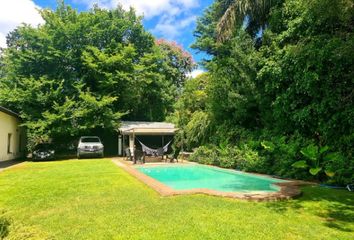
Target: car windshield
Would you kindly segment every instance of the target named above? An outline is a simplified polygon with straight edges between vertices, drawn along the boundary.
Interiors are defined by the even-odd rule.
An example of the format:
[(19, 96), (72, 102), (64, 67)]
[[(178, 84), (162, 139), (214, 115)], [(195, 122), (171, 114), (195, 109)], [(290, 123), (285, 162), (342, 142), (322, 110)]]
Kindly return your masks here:
[(86, 143), (95, 143), (100, 142), (100, 139), (97, 137), (86, 137), (88, 138), (83, 138), (82, 137), (81, 142)]

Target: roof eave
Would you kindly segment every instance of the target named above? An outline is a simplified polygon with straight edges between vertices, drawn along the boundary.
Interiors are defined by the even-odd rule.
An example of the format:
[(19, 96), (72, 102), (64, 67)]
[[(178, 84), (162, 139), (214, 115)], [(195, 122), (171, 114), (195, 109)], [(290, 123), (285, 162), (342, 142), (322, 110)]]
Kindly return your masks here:
[(0, 106), (0, 112), (3, 112), (7, 114), (17, 118), (20, 119), (21, 119), (20, 115), (4, 107)]

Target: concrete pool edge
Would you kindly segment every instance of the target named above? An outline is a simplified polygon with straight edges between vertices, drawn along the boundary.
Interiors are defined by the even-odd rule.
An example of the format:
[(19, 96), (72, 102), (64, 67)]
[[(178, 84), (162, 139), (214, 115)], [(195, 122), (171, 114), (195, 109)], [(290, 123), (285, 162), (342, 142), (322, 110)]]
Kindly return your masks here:
[[(118, 166), (123, 169), (128, 173), (156, 191), (162, 196), (171, 196), (193, 194), (204, 194), (214, 196), (218, 196), (238, 199), (250, 201), (272, 201), (289, 199), (297, 197), (301, 195), (300, 187), (306, 185), (313, 185), (313, 183), (303, 181), (293, 180), (286, 180), (289, 182), (272, 183), (280, 188), (280, 190), (276, 192), (249, 192), (245, 193), (237, 192), (223, 192), (214, 190), (206, 189), (179, 190), (175, 190), (154, 179), (135, 169), (132, 165), (125, 161), (120, 159), (112, 159), (112, 162)], [(190, 163), (177, 163), (185, 165)], [(261, 175), (272, 178), (270, 176), (259, 174)], [(160, 165), (169, 165), (164, 163)], [(170, 165), (176, 165), (175, 163)], [(156, 166), (161, 164), (155, 164)]]

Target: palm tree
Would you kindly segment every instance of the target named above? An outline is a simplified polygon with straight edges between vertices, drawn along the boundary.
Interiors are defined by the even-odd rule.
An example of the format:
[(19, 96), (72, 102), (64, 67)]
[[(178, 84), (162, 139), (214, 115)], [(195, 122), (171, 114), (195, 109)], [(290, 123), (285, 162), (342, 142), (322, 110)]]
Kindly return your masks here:
[(248, 17), (248, 29), (251, 34), (254, 35), (258, 32), (260, 28), (265, 28), (271, 8), (284, 1), (282, 0), (221, 0), (221, 4), (224, 5), (225, 12), (220, 19), (217, 25), (217, 35), (218, 41), (224, 41), (230, 37), (235, 27), (242, 25), (244, 21), (246, 16)]

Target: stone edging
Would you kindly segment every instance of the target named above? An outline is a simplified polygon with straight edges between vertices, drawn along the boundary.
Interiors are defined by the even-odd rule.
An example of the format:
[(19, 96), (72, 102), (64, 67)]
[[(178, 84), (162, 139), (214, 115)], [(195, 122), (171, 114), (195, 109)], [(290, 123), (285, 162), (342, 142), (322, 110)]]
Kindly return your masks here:
[(259, 192), (247, 193), (227, 192), (223, 192), (214, 190), (206, 189), (179, 190), (175, 190), (148, 176), (140, 172), (126, 162), (121, 160), (116, 159), (112, 159), (112, 162), (122, 168), (131, 175), (135, 177), (147, 185), (152, 188), (162, 196), (170, 196), (192, 194), (202, 194), (218, 196), (233, 198), (250, 201), (274, 201), (279, 200), (290, 199), (301, 195), (300, 186), (309, 185), (313, 185), (313, 183), (306, 182), (302, 181), (293, 181), (278, 183), (273, 183), (281, 188), (278, 192)]

